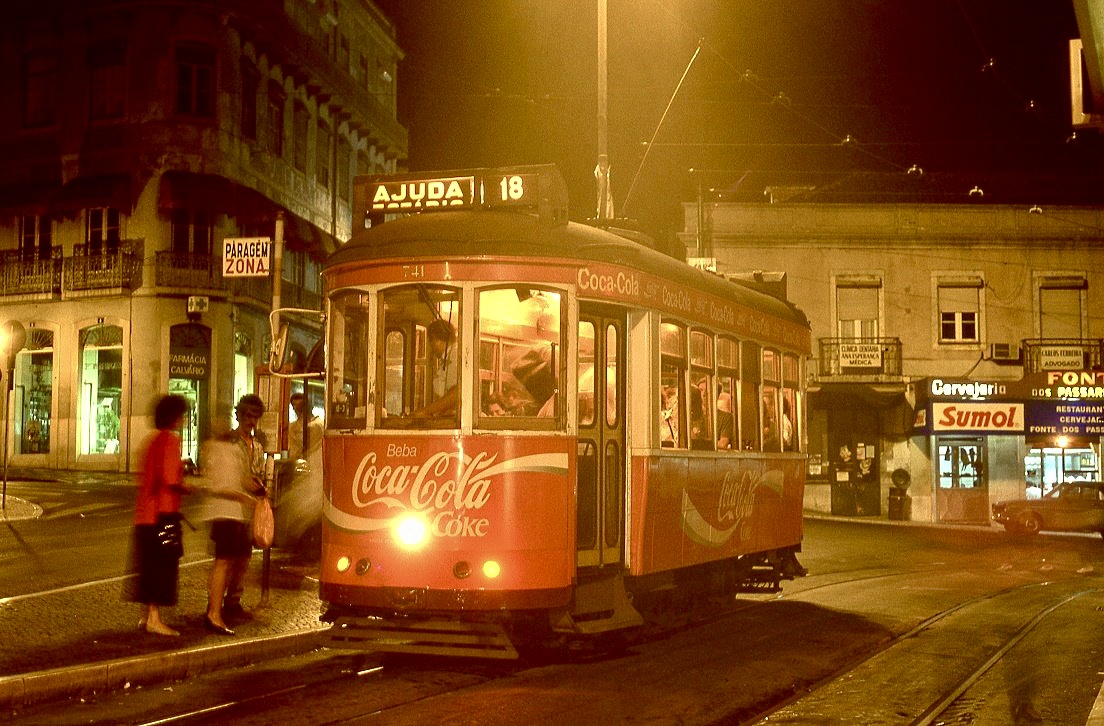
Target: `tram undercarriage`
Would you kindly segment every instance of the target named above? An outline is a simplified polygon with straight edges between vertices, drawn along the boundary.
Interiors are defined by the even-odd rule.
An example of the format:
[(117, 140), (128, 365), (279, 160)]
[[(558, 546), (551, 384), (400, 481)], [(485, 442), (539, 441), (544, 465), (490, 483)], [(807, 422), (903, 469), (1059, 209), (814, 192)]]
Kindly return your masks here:
[(796, 557), (799, 546), (746, 555), (739, 558), (638, 577), (595, 570), (579, 572), (570, 607), (556, 609), (453, 613), (391, 613), (332, 607), (321, 618), (334, 624), (326, 633), (325, 646), (338, 649), (499, 659), (519, 659), (519, 647), (572, 648), (606, 642), (610, 637), (631, 634), (650, 622), (670, 622), (672, 616), (686, 618), (694, 612), (741, 593), (778, 592), (782, 581), (806, 574)]

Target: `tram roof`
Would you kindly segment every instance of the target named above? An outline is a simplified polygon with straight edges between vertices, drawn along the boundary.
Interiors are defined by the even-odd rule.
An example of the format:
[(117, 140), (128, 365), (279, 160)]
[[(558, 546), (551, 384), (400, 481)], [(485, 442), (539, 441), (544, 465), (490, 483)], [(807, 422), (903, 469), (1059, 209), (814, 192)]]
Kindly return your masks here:
[(804, 313), (790, 302), (755, 288), (750, 284), (703, 271), (613, 231), (576, 222), (550, 223), (533, 214), (503, 211), (465, 209), (425, 212), (404, 216), (355, 233), (350, 241), (330, 256), (325, 265), (327, 269), (351, 263), (450, 257), (484, 257), (488, 256), (593, 261), (624, 266), (718, 295), (808, 327), (809, 323)]

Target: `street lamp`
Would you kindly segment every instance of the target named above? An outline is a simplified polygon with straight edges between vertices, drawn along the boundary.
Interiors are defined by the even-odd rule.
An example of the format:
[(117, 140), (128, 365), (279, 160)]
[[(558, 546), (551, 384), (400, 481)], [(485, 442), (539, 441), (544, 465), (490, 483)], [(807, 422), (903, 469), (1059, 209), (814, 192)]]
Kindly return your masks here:
[(16, 354), (24, 348), (26, 337), (25, 327), (17, 321), (7, 321), (0, 328), (0, 359), (3, 363), (4, 369), (5, 384), (3, 388), (3, 401), (1, 409), (3, 418), (2, 433), (2, 461), (3, 483), (0, 495), (0, 509), (6, 509), (7, 466), (8, 456), (8, 407), (10, 394), (13, 389), (13, 377)]

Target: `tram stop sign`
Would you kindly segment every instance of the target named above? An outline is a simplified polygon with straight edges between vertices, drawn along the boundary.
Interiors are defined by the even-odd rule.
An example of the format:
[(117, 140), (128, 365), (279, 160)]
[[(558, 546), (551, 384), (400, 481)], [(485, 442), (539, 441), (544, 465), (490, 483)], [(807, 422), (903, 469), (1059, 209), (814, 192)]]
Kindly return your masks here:
[(270, 273), (271, 239), (267, 237), (254, 237), (250, 238), (224, 238), (222, 268), (224, 277), (267, 277)]

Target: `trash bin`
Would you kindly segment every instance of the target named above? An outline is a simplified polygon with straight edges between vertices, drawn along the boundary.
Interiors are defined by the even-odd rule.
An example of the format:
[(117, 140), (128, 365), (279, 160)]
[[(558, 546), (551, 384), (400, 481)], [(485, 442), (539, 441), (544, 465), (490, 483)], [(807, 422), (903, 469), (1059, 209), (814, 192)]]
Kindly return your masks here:
[(902, 489), (891, 489), (891, 493), (888, 499), (888, 519), (895, 521), (909, 521), (911, 518), (911, 498)]

